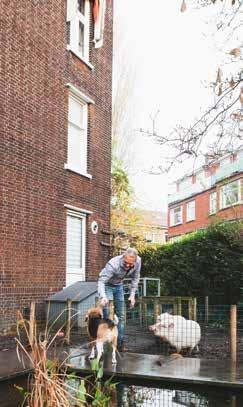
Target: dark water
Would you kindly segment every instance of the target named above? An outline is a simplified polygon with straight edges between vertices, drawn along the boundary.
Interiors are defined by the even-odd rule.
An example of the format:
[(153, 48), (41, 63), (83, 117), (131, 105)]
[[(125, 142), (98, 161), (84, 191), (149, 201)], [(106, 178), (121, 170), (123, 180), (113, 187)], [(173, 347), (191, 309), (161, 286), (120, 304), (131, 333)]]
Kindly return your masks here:
[[(201, 390), (155, 388), (151, 388), (143, 386), (137, 386), (119, 383), (117, 387), (116, 398), (115, 404), (119, 407), (177, 407), (181, 406), (196, 407), (243, 407), (243, 393), (234, 394), (223, 390), (209, 390), (205, 391)], [(0, 382), (0, 407), (21, 407), (23, 399), (19, 391), (13, 386), (16, 385), (22, 387), (26, 387), (26, 378), (16, 378), (14, 381)]]

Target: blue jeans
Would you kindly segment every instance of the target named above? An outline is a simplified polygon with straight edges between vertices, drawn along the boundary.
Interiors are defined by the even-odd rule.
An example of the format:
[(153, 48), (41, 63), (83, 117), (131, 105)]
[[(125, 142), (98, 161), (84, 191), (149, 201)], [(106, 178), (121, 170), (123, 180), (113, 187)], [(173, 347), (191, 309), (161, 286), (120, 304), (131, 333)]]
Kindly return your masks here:
[[(107, 295), (108, 300), (113, 300), (114, 306), (114, 312), (117, 316), (119, 320), (118, 327), (118, 346), (121, 346), (123, 341), (124, 336), (124, 332), (125, 310), (125, 306), (124, 297), (123, 284), (121, 284), (113, 286), (107, 284), (105, 287), (106, 297)], [(106, 305), (103, 310), (104, 319), (105, 318), (109, 318), (109, 309), (108, 305)]]

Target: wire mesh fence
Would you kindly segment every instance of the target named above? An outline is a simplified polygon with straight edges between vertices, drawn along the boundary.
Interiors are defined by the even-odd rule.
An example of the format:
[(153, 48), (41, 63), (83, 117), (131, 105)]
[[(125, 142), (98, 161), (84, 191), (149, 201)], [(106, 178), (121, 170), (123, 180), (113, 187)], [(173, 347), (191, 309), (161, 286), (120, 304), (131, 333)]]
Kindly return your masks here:
[[(230, 319), (231, 311), (231, 306), (227, 304), (217, 304), (216, 297), (213, 305), (206, 297), (195, 298), (189, 297), (139, 297), (133, 310), (126, 302), (124, 319), (125, 331), (124, 336), (125, 348), (127, 352), (154, 354), (167, 356), (173, 353), (179, 353), (184, 356), (211, 359), (229, 359), (230, 355), (232, 336)], [(49, 318), (53, 325), (65, 331), (69, 330), (68, 339), (74, 344), (80, 344), (89, 342), (85, 320), (88, 309), (94, 304), (88, 303), (70, 303), (56, 304), (49, 311)], [(236, 346), (238, 360), (243, 360), (243, 304), (237, 304), (237, 323)], [(110, 302), (110, 317), (113, 318), (116, 307)], [(52, 323), (56, 318), (56, 324)]]

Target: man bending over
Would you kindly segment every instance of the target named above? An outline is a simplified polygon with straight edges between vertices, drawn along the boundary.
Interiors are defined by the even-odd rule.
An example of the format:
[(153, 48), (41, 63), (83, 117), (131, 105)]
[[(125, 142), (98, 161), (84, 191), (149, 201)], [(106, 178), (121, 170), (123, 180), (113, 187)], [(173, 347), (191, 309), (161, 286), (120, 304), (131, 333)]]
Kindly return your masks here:
[(135, 294), (139, 283), (141, 264), (141, 259), (138, 255), (137, 250), (133, 248), (128, 248), (124, 254), (111, 258), (99, 275), (98, 284), (98, 292), (100, 299), (100, 305), (105, 308), (103, 309), (104, 318), (109, 318), (109, 311), (108, 304), (109, 300), (113, 300), (114, 304), (114, 311), (119, 320), (118, 329), (118, 351), (124, 351), (124, 318), (125, 314), (123, 282), (123, 278), (131, 278), (131, 286), (130, 295), (128, 299), (130, 302), (130, 308), (133, 308), (135, 304)]

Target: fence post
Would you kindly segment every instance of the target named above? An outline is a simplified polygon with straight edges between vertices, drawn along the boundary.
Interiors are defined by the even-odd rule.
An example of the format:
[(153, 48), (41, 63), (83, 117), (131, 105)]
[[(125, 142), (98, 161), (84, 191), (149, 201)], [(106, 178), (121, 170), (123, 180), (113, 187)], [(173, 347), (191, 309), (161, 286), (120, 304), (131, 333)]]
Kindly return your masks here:
[(209, 314), (209, 298), (207, 295), (205, 298), (205, 324), (208, 324)]
[(230, 310), (230, 345), (231, 357), (231, 361), (234, 365), (236, 363), (237, 359), (237, 305), (231, 305)]
[(188, 301), (188, 314), (189, 320), (192, 320), (193, 318), (193, 308), (192, 310), (193, 303), (191, 297)]
[(109, 318), (112, 320), (114, 320), (114, 305), (112, 300), (110, 301), (109, 302)]
[(141, 301), (139, 303), (139, 319), (140, 327), (142, 327), (143, 322), (142, 307), (142, 298), (144, 297), (141, 297)]
[(67, 302), (67, 312), (66, 329), (66, 341), (69, 345), (70, 343), (71, 326), (71, 306), (72, 300), (68, 299)]
[(181, 317), (182, 313), (182, 304), (181, 297), (178, 297), (177, 300), (177, 315), (180, 315)]
[(193, 299), (193, 320), (196, 321), (197, 321), (197, 299), (195, 296)]
[(158, 315), (159, 317), (159, 305), (157, 300), (155, 298), (154, 303), (154, 319), (156, 323), (157, 320)]
[(35, 302), (32, 301), (30, 307), (30, 322), (29, 331), (30, 343), (31, 347), (33, 345), (35, 330)]

